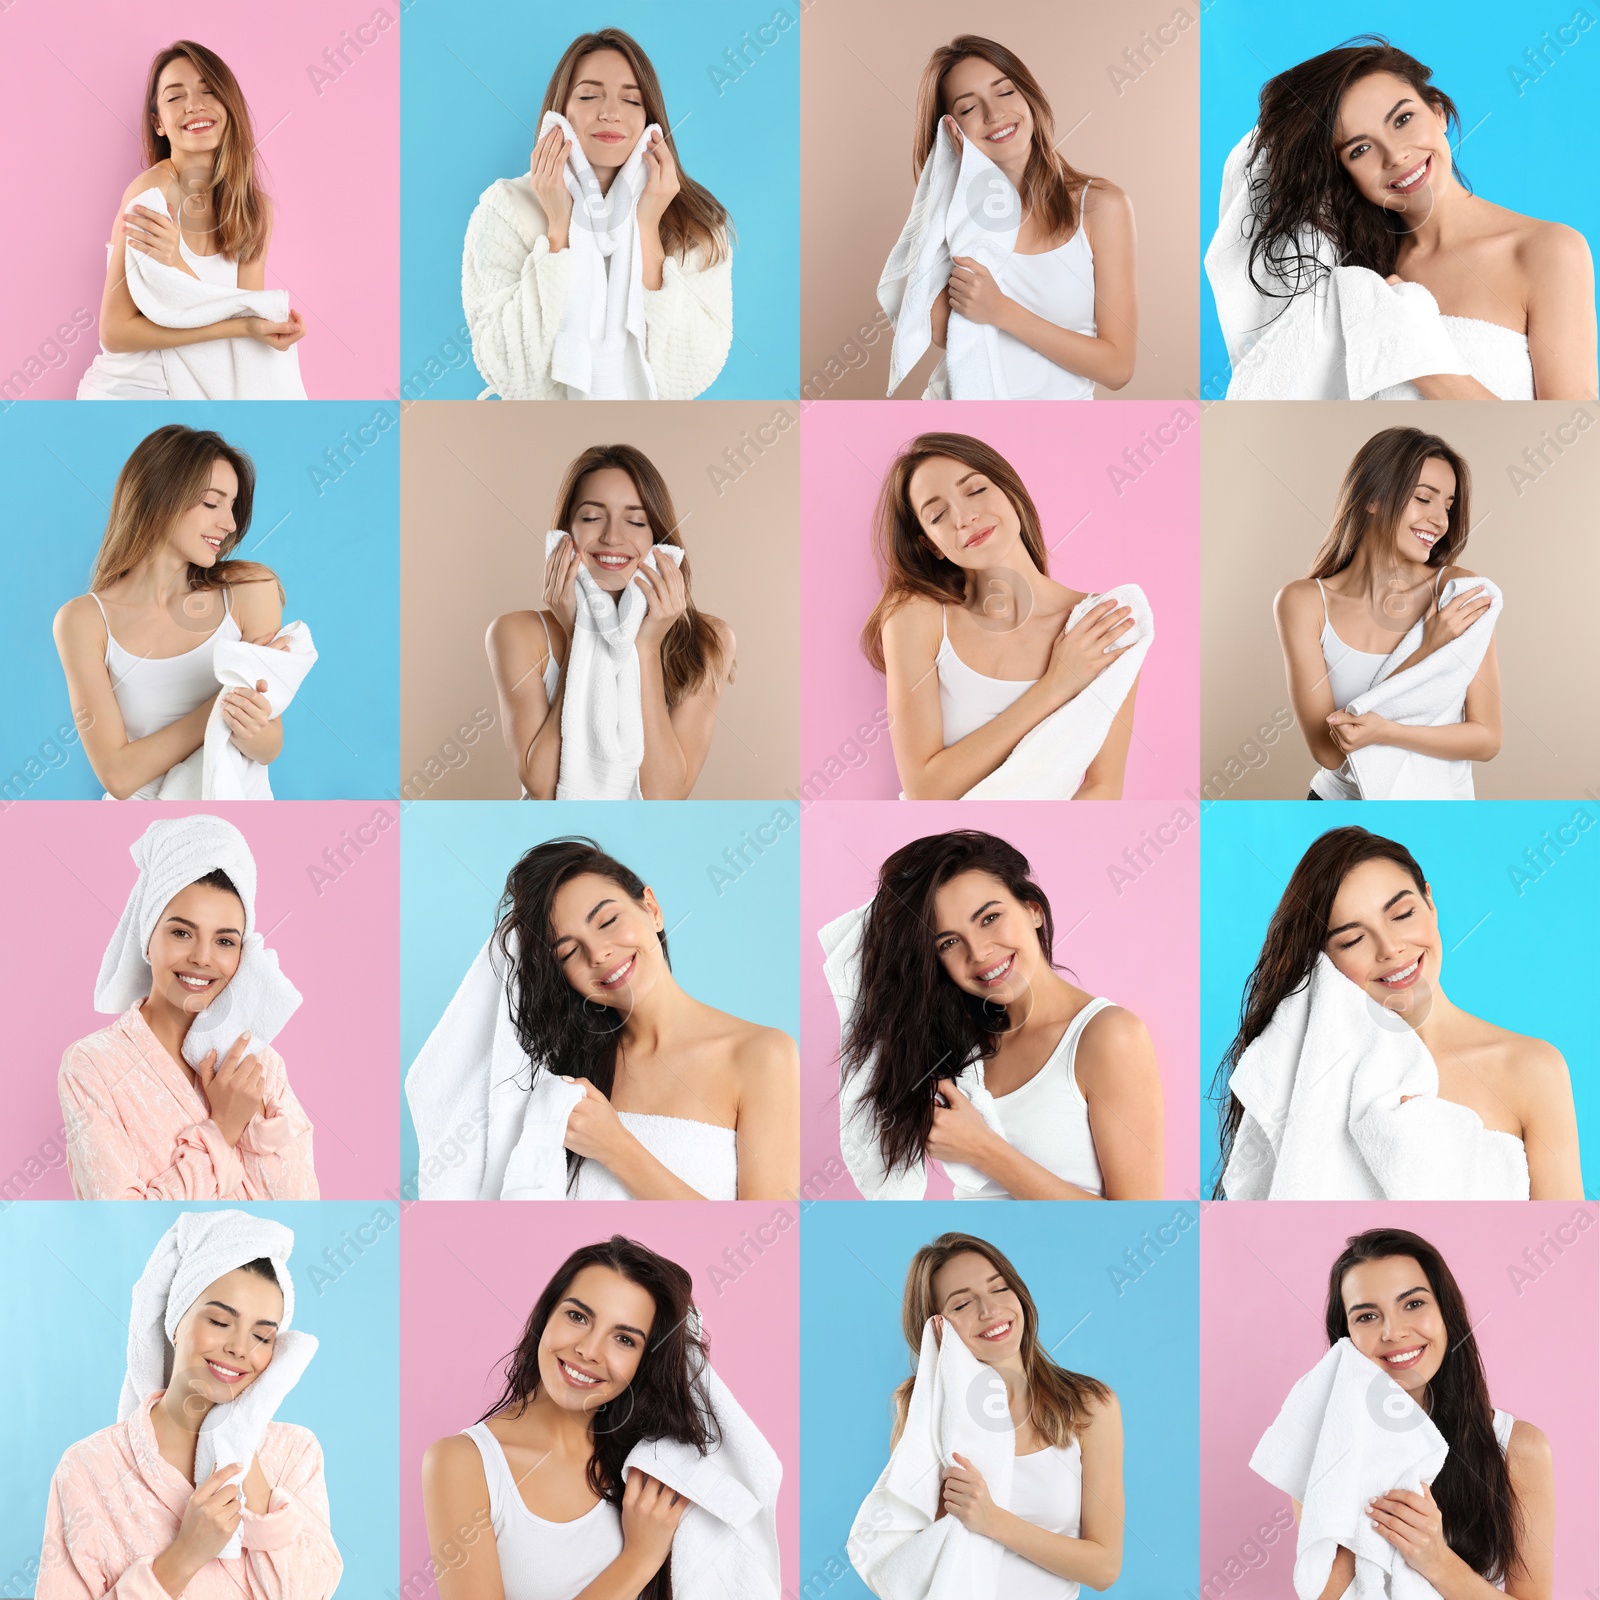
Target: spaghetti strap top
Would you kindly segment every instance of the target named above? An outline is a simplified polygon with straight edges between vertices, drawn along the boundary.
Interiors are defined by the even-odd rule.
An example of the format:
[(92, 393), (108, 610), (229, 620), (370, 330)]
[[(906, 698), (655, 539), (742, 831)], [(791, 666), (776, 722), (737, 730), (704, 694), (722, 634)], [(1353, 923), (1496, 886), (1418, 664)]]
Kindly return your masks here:
[(1009, 708), (1036, 680), (1002, 680), (979, 673), (965, 664), (955, 652), (948, 635), (947, 607), (941, 607), (942, 635), (940, 647), (936, 657), (944, 747), (948, 748)]

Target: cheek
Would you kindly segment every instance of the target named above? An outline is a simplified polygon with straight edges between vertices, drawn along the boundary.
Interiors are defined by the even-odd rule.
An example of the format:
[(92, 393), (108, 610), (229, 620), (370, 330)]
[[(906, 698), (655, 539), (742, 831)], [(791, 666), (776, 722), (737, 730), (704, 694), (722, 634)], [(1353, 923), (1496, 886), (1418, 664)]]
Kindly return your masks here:
[(1358, 983), (1364, 983), (1366, 975), (1367, 964), (1360, 954), (1360, 950), (1343, 951), (1331, 947), (1326, 950), (1332, 963), (1341, 974)]

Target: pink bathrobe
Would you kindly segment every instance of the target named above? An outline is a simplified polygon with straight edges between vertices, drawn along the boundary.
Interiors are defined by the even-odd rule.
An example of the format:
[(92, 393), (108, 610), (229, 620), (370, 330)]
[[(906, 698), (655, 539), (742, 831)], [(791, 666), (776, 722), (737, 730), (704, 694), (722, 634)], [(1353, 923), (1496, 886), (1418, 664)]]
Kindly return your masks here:
[(67, 1137), (68, 1166), (74, 1195), (79, 1199), (288, 1200), (320, 1198), (312, 1161), (312, 1125), (289, 1087), (282, 1058), (267, 1045), (254, 1049), (265, 1068), (266, 1094), (262, 1110), (249, 1122), (236, 1147), (230, 1147), (210, 1115), (207, 1101), (186, 1070), (156, 1038), (136, 1005), (106, 1028), (70, 1046), (63, 1057), (58, 1083)]
[[(150, 1565), (175, 1539), (194, 1486), (159, 1453), (149, 1415), (159, 1390), (125, 1421), (99, 1431), (67, 1449), (52, 1479), (36, 1592), (37, 1600), (171, 1600)], [(272, 1490), (267, 1513), (241, 1512), (242, 1555), (234, 1560), (213, 1559), (184, 1587), (183, 1600), (324, 1600), (336, 1589), (343, 1565), (331, 1532), (321, 1449), (314, 1434), (300, 1426), (273, 1421), (267, 1428), (257, 1458)]]

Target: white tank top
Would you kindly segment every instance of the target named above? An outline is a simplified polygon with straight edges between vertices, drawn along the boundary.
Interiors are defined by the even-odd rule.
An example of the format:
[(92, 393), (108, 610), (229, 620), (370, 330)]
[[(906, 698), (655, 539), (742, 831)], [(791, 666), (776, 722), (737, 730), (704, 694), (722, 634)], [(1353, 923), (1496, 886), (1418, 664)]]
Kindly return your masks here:
[[(149, 736), (188, 714), (219, 690), (212, 662), (217, 644), (241, 639), (242, 634), (231, 614), (230, 594), (224, 585), (224, 617), (211, 634), (192, 649), (170, 658), (141, 657), (125, 649), (113, 638), (100, 596), (90, 592), (106, 623), (107, 645), (104, 659), (128, 739), (134, 741)], [(153, 799), (160, 792), (161, 776), (141, 787), (130, 799)]]
[(482, 1457), (505, 1600), (575, 1600), (624, 1550), (619, 1510), (605, 1500), (577, 1519), (556, 1523), (533, 1514), (523, 1501), (504, 1451), (486, 1423), (480, 1422), (462, 1432), (474, 1440)]
[[(1050, 323), (1087, 336), (1096, 336), (1094, 262), (1083, 221), (1083, 202), (1089, 186), (1087, 181), (1079, 197), (1079, 224), (1073, 235), (1058, 248), (1037, 254), (1011, 254), (994, 275), (997, 284), (1008, 297)], [(996, 334), (1010, 399), (1094, 399), (1094, 381), (1061, 367), (1003, 330)]]
[[(1090, 1020), (1115, 1003), (1104, 997), (1095, 997), (1073, 1019), (1043, 1066), (1026, 1083), (1010, 1093), (993, 1097), (1007, 1140), (1015, 1149), (1055, 1175), (1098, 1196), (1104, 1195), (1104, 1179), (1091, 1134), (1088, 1107), (1075, 1078), (1075, 1055), (1082, 1035)], [(959, 1198), (988, 1199), (1010, 1198), (1003, 1191), (995, 1194), (964, 1195)]]
[[(1007, 1509), (1023, 1520), (1051, 1532), (1081, 1538), (1082, 1462), (1081, 1444), (1076, 1437), (1067, 1447), (1051, 1447), (1015, 1458), (1011, 1494)], [(1076, 1600), (1081, 1588), (1077, 1582), (1056, 1575), (1003, 1547), (996, 1574), (995, 1593), (1007, 1600)]]
[(948, 635), (947, 608), (941, 606), (942, 634), (940, 647), (936, 657), (944, 747), (948, 748), (1001, 714), (1038, 680), (1006, 680), (993, 678), (977, 672), (965, 664), (955, 652)]

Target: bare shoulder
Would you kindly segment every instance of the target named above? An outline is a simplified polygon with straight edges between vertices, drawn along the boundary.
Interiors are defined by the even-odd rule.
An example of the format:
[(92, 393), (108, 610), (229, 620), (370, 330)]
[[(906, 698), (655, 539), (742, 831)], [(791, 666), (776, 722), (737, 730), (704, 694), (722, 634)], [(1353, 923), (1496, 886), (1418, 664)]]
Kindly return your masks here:
[(522, 662), (533, 661), (542, 666), (553, 651), (558, 662), (564, 661), (565, 635), (558, 620), (552, 615), (536, 609), (526, 609), (499, 615), (490, 622), (485, 637), (486, 646), (493, 659)]
[(1315, 610), (1320, 611), (1322, 603), (1322, 593), (1315, 579), (1307, 577), (1292, 580), (1283, 586), (1277, 593), (1274, 600), (1274, 613), (1281, 618), (1295, 620)]
[(1120, 1402), (1114, 1390), (1106, 1386), (1103, 1395), (1088, 1397), (1086, 1403), (1088, 1424), (1084, 1431), (1086, 1435), (1102, 1425), (1119, 1429), (1121, 1424)]
[(162, 190), (164, 195), (169, 195), (169, 189), (172, 184), (172, 175), (165, 163), (159, 163), (155, 166), (146, 169), (127, 184), (122, 197), (124, 208), (136, 196), (153, 187)]
[(279, 580), (273, 570), (259, 563), (240, 563), (241, 570), (229, 575), (227, 585), (231, 605), (242, 634), (247, 638), (269, 631), (276, 632), (281, 625), (283, 605)]
[(1535, 1425), (1517, 1418), (1513, 1423), (1506, 1453), (1508, 1466), (1519, 1487), (1531, 1487), (1541, 1478), (1548, 1482), (1552, 1472), (1552, 1453), (1547, 1435)]
[(1149, 1074), (1140, 1070), (1154, 1065), (1153, 1047), (1145, 1024), (1135, 1013), (1118, 1006), (1108, 1006), (1091, 1018), (1084, 1028), (1074, 1060), (1074, 1073), (1082, 1090), (1092, 1098), (1097, 1091), (1104, 1092), (1116, 1085), (1129, 1089), (1148, 1087)]
[(1110, 180), (1096, 176), (1089, 185), (1083, 201), (1085, 216), (1092, 221), (1103, 219), (1132, 218), (1133, 211), (1131, 199), (1125, 189)]
[(474, 1439), (464, 1433), (457, 1433), (434, 1440), (425, 1450), (422, 1463), (423, 1483), (437, 1488), (468, 1489), (479, 1488), (487, 1496), (487, 1484), (480, 1451)]
[(736, 659), (737, 639), (731, 627), (724, 619), (703, 613), (715, 636), (720, 658), (718, 677), (724, 683), (731, 679)]
[(66, 602), (58, 609), (52, 624), (52, 631), (58, 647), (93, 645), (98, 648), (104, 643), (107, 633), (104, 617), (99, 605), (91, 594), (85, 593)]
[(1459, 579), (1469, 579), (1482, 576), (1478, 573), (1463, 566), (1451, 565), (1445, 568), (1443, 572), (1443, 581), (1447, 582)]
[(1592, 274), (1592, 258), (1588, 241), (1580, 231), (1565, 224), (1521, 216), (1517, 231), (1516, 250), (1520, 259), (1531, 271)]
[(884, 642), (898, 651), (915, 650), (921, 646), (936, 645), (942, 631), (943, 607), (936, 601), (924, 595), (917, 594), (904, 597), (886, 616), (883, 623)]

